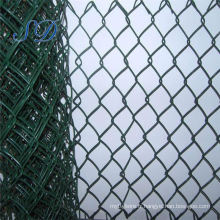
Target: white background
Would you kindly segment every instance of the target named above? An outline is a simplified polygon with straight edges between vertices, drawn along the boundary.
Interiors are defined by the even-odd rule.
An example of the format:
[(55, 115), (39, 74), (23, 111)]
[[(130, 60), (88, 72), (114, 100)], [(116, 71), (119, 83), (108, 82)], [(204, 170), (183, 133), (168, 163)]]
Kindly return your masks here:
[[(99, 177), (96, 167), (85, 157), (88, 156), (96, 165), (101, 170), (110, 159), (111, 154), (104, 144), (105, 142), (113, 152), (122, 144), (120, 131), (113, 125), (101, 139), (103, 143), (99, 142), (97, 134), (93, 131), (93, 125), (100, 135), (111, 123), (111, 117), (103, 107), (99, 108), (89, 119), (90, 125), (84, 127), (86, 123), (84, 114), (88, 115), (100, 104), (97, 95), (100, 97), (112, 86), (112, 80), (126, 65), (122, 54), (126, 55), (138, 40), (129, 28), (117, 39), (117, 45), (122, 51), (115, 49), (103, 59), (105, 66), (111, 75), (101, 68), (95, 75), (91, 75), (100, 67), (100, 58), (92, 48), (84, 53), (85, 49), (89, 47), (89, 39), (80, 27), (71, 37), (70, 42), (75, 51), (70, 53), (70, 67), (73, 72), (72, 83), (77, 94), (86, 89), (82, 94), (80, 107), (73, 112), (74, 123), (77, 130), (82, 129), (80, 144), (76, 144), (76, 160), (79, 166), (83, 165), (79, 175), (90, 185), (97, 179), (99, 180), (90, 190), (102, 201), (109, 192), (110, 187), (104, 179)], [(171, 138), (180, 152), (187, 146), (191, 146), (181, 156), (191, 169), (200, 161), (202, 155), (201, 151), (205, 152), (216, 143), (216, 136), (209, 126), (205, 126), (197, 135), (198, 130), (205, 124), (205, 118), (201, 110), (197, 107), (183, 120), (194, 133), (196, 142), (201, 146), (201, 150), (191, 139), (192, 136), (184, 124)], [(135, 82), (135, 78), (127, 68), (115, 81), (116, 86), (101, 102), (113, 115), (123, 108), (122, 95), (118, 92), (117, 88), (125, 95)], [(143, 141), (143, 132), (137, 123), (133, 123), (131, 128), (126, 136), (126, 143), (113, 157), (123, 168), (130, 158), (130, 151)], [(177, 59), (177, 64), (186, 78), (198, 65), (198, 60), (191, 48), (189, 46)], [(208, 78), (204, 71), (200, 68), (188, 78), (187, 83), (197, 98), (208, 87)], [(180, 16), (180, 23), (189, 37), (201, 23), (201, 16), (191, 7)], [(139, 45), (128, 57), (129, 66), (136, 76), (148, 63), (148, 54)], [(151, 22), (151, 17), (143, 7), (138, 7), (129, 17), (135, 32), (139, 35)], [(127, 24), (123, 12), (117, 7), (105, 18), (106, 24), (115, 37)], [(184, 79), (177, 68), (173, 68), (163, 79), (163, 84), (173, 97), (184, 84)], [(166, 38), (166, 44), (175, 56), (188, 43), (180, 28), (176, 28)], [(101, 57), (114, 45), (113, 39), (107, 31), (103, 29), (91, 41)], [(195, 98), (186, 86), (183, 91), (173, 100), (182, 115), (186, 114), (189, 110), (195, 106)], [(159, 84), (159, 78), (153, 69), (150, 67), (138, 76), (138, 81), (149, 95)], [(153, 56), (153, 64), (161, 76), (173, 65), (171, 56), (165, 47)], [(211, 45), (211, 39), (203, 27), (191, 39), (191, 44), (200, 57)], [(219, 107), (219, 98), (214, 90), (210, 88), (199, 99), (199, 104), (208, 116), (215, 109)], [(98, 209), (98, 203), (91, 194), (86, 194), (87, 185), (80, 179), (78, 185), (79, 200), (86, 196), (81, 205), (90, 215)], [(213, 47), (201, 61), (209, 76), (213, 76), (219, 69), (220, 58), (217, 49)], [(145, 103), (145, 94), (137, 84), (126, 98), (127, 103), (134, 115)], [(159, 115), (170, 103), (170, 98), (161, 86), (148, 100)], [(167, 6), (154, 20), (163, 35), (176, 23), (175, 17)], [(93, 8), (82, 20), (82, 24), (91, 37), (101, 26), (101, 17)], [(170, 107), (170, 109), (159, 118), (170, 134), (181, 122), (181, 117), (174, 107)], [(141, 37), (141, 41), (150, 54), (161, 45), (161, 37), (154, 27)], [(134, 117), (147, 132), (156, 122), (156, 117), (151, 107), (147, 106)], [(213, 177), (213, 171), (204, 159), (192, 174), (202, 187)], [(167, 134), (159, 124), (146, 137), (156, 151), (167, 141)], [(216, 6), (205, 18), (205, 23), (212, 36), (216, 36), (220, 29), (220, 15), (219, 10)], [(168, 169), (176, 160), (179, 155), (171, 143), (169, 144), (157, 155)], [(156, 159), (144, 172), (150, 178), (154, 185), (164, 177), (165, 170)], [(175, 181), (178, 186), (188, 178), (188, 169), (180, 159), (169, 174)], [(133, 154), (144, 167), (154, 156), (154, 152), (146, 141)], [(119, 167), (113, 160), (102, 173), (113, 185), (121, 180)], [(132, 116), (128, 109), (124, 109), (114, 120), (117, 125), (124, 133), (132, 122)], [(158, 192), (166, 202), (175, 191), (175, 186), (168, 178), (156, 188)], [(140, 174), (140, 165), (132, 157), (124, 174), (131, 184)], [(143, 176), (132, 188), (136, 191), (141, 199), (152, 190), (151, 183)], [(189, 201), (196, 195), (199, 189), (198, 184), (191, 178), (180, 190)], [(215, 179), (203, 191), (207, 194), (212, 202), (216, 201), (220, 194), (219, 182)], [(219, 144), (204, 157), (212, 164), (215, 171), (220, 165), (219, 158), (220, 150)], [(83, 0), (72, 0), (71, 3), (77, 15), (82, 15), (89, 1)], [(119, 204), (117, 198), (112, 194), (102, 206), (112, 214), (119, 210), (109, 207), (113, 204)], [(94, 0), (96, 5), (103, 15), (108, 11), (112, 0)], [(219, 109), (208, 121), (218, 135), (220, 130)], [(67, 10), (69, 33), (78, 25), (78, 19), (72, 12)], [(128, 189), (128, 184), (124, 181), (113, 190), (122, 199)], [(155, 0), (144, 1), (151, 13), (158, 10), (161, 1)], [(177, 1), (171, 0), (171, 6), (178, 14), (185, 6), (187, 1)], [(131, 190), (125, 200), (126, 204), (138, 205), (139, 201), (136, 195)], [(196, 0), (196, 4), (202, 14), (206, 11), (210, 1)], [(143, 204), (163, 204), (154, 192)], [(126, 11), (130, 11), (134, 4), (134, 0), (121, 0), (120, 2)], [(143, 209), (140, 209), (128, 219), (146, 219)], [(219, 74), (212, 79), (212, 83), (219, 94), (220, 88), (220, 79)], [(186, 204), (182, 197), (177, 194), (169, 204)], [(206, 198), (201, 193), (193, 204), (209, 204)], [(77, 53), (82, 63), (81, 70), (76, 68)], [(88, 86), (86, 77), (90, 77), (90, 83), (95, 90), (97, 94)], [(192, 213), (188, 212), (182, 219), (192, 219)], [(95, 218), (105, 218), (104, 212), (100, 211)], [(158, 219), (169, 219), (166, 211)], [(213, 211), (206, 219), (217, 219)], [(184, 209), (173, 209), (172, 211), (177, 215)], [(199, 216), (207, 209), (196, 209)], [(216, 47), (220, 46), (220, 36), (216, 40)], [(97, 145), (96, 149), (92, 153), (88, 151)], [(151, 209), (150, 213), (155, 214), (158, 210)], [(126, 219), (122, 214), (116, 219)], [(219, 202), (214, 208), (220, 210)]]

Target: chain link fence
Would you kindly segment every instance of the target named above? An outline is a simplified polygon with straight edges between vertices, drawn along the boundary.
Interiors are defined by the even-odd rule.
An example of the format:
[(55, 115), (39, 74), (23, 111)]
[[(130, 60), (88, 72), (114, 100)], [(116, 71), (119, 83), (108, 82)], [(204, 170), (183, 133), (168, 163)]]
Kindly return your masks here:
[(219, 193), (219, 130), (219, 92), (220, 88), (219, 59), (219, 46), (220, 41), (219, 32), (219, 1), (164, 1), (135, 1), (134, 5), (131, 10), (127, 10), (120, 1), (113, 1), (107, 11), (103, 12), (98, 1), (89, 3), (81, 15), (77, 10), (77, 6), (84, 3), (70, 1), (67, 11), (70, 53), (69, 60), (72, 84), (67, 89), (73, 100), (72, 118), (74, 123), (71, 128), (74, 132), (76, 166), (75, 177), (78, 183), (78, 216), (91, 219), (219, 219), (220, 202)]
[[(72, 174), (72, 169), (74, 161), (73, 154), (73, 147), (68, 128), (70, 120), (71, 103), (67, 96), (66, 85), (69, 81), (68, 76), (68, 48), (65, 40), (67, 36), (65, 18), (65, 11), (66, 5), (65, 1), (23, 0), (14, 1), (4, 0), (0, 2), (0, 126), (0, 170), (1, 178), (0, 185), (1, 189), (0, 196), (0, 219), (74, 219), (74, 214), (76, 189)], [(27, 39), (21, 42), (13, 40), (13, 33), (17, 33), (19, 40), (24, 38), (27, 23), (32, 20), (39, 22), (47, 19), (58, 20), (59, 29), (55, 38), (47, 42), (35, 42), (34, 25), (31, 23)], [(38, 34), (42, 35), (48, 26), (48, 22), (38, 26)]]
[[(126, 1), (135, 5), (127, 9), (122, 1), (103, 1), (103, 11), (100, 6), (101, 2), (90, 2), (81, 15), (78, 10), (85, 1), (46, 0), (38, 1), (27, 0), (9, 1), (0, 1), (1, 10), (0, 21), (0, 65), (0, 146), (1, 177), (0, 212), (0, 219), (74, 219), (78, 218), (95, 219), (219, 219), (220, 201), (219, 183), (220, 179), (219, 146), (220, 128), (219, 119), (220, 77), (219, 70), (220, 26), (219, 1), (167, 0)], [(58, 21), (58, 31), (55, 38), (45, 43), (34, 42), (35, 36), (32, 25), (27, 41), (20, 43), (13, 40), (13, 33), (18, 33), (18, 37), (24, 36), (26, 24), (30, 20), (42, 21), (47, 19)], [(41, 26), (38, 31), (42, 34), (46, 26)]]

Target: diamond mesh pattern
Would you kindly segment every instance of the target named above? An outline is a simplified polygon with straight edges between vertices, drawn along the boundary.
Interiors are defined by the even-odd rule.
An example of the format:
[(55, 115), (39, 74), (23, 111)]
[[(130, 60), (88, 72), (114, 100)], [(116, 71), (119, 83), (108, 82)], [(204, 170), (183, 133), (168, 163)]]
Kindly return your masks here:
[[(5, 0), (0, 2), (0, 49), (0, 138), (1, 185), (0, 204), (0, 219), (72, 219), (74, 216), (74, 199), (76, 192), (75, 184), (72, 177), (73, 157), (72, 141), (70, 141), (68, 126), (69, 126), (71, 105), (67, 96), (67, 92), (65, 85), (69, 82), (68, 75), (67, 48), (64, 40), (67, 39), (65, 17), (64, 18), (66, 5), (64, 1), (56, 0), (58, 1), (33, 1), (27, 0), (11, 1)], [(27, 40), (19, 43), (13, 40), (13, 33), (17, 33), (22, 37), (24, 36), (26, 25), (29, 20), (34, 20), (41, 21), (46, 19), (59, 20), (59, 30), (54, 39), (45, 43), (38, 43), (34, 42), (35, 37), (32, 27)], [(39, 32), (43, 31), (45, 27), (41, 26)]]
[[(128, 12), (117, 0), (112, 3), (107, 13), (103, 13), (94, 2), (88, 4), (83, 14), (79, 15), (70, 4), (68, 9), (71, 16), (69, 24), (70, 38), (70, 65), (72, 85), (68, 88), (72, 91), (74, 107), (72, 113), (75, 131), (74, 135), (77, 165), (76, 176), (79, 189), (79, 216), (84, 216), (91, 219), (106, 215), (106, 219), (140, 219), (136, 215), (140, 208), (126, 209), (125, 204), (134, 204), (142, 206), (146, 204), (182, 204), (188, 206), (202, 202), (209, 206), (205, 209), (188, 208), (176, 209), (165, 207), (156, 210), (144, 207), (141, 208), (146, 219), (175, 219), (219, 219), (219, 190), (216, 197), (208, 190), (211, 185), (219, 189), (219, 162), (215, 163), (214, 154), (219, 154), (219, 117), (219, 32), (212, 28), (210, 17), (217, 19), (219, 11), (218, 1), (210, 1), (205, 9), (201, 9), (194, 1), (185, 1), (181, 9), (177, 9), (172, 1), (163, 0), (159, 6), (142, 1), (136, 1), (132, 10)], [(118, 204), (122, 207), (113, 211), (108, 208), (112, 204)]]
[[(0, 1), (1, 10), (0, 91), (0, 120), (1, 202), (0, 219), (75, 219), (76, 210), (79, 217), (92, 218), (122, 219), (219, 219), (219, 181), (220, 165), (217, 159), (219, 152), (219, 97), (220, 84), (219, 63), (219, 27), (212, 23), (219, 18), (219, 0), (207, 1), (206, 7), (201, 8), (194, 0), (181, 1), (181, 8), (177, 8), (173, 0), (155, 1), (154, 5), (146, 1), (135, 1), (133, 8), (128, 12), (119, 1), (113, 1), (107, 13), (103, 13), (94, 2), (88, 4), (83, 14), (79, 15), (69, 1), (36, 1), (28, 0), (10, 1)], [(46, 43), (32, 43), (35, 37), (32, 31), (25, 42), (19, 43), (12, 40), (13, 32), (24, 36), (25, 24), (32, 19), (39, 21), (46, 19), (59, 20), (59, 32), (53, 40)], [(201, 203), (209, 206), (203, 209), (182, 207), (176, 210), (166, 204), (177, 204), (188, 206)], [(164, 205), (160, 209), (144, 206), (149, 204)], [(66, 15), (70, 15), (71, 19), (68, 23), (68, 34)], [(111, 209), (111, 205), (117, 205), (121, 208)], [(132, 204), (138, 206), (130, 208), (125, 204)]]

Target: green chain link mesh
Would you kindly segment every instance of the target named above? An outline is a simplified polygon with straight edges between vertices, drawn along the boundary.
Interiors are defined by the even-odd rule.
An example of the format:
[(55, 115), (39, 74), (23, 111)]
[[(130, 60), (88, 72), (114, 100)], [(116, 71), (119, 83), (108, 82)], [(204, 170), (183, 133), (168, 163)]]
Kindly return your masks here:
[[(15, 1), (3, 0), (0, 5), (1, 6), (0, 23), (0, 62), (0, 141), (1, 149), (0, 153), (1, 167), (1, 173), (3, 176), (3, 181), (1, 181), (1, 198), (0, 219), (74, 219), (74, 197), (76, 190), (72, 175), (72, 169), (74, 160), (73, 155), (73, 146), (70, 140), (68, 125), (69, 127), (71, 104), (67, 96), (66, 85), (69, 81), (68, 76), (68, 48), (64, 42), (67, 37), (65, 17), (65, 11), (66, 5), (65, 1), (59, 0), (55, 1), (49, 0), (19, 0)], [(47, 19), (50, 20), (58, 20), (57, 24), (58, 30), (55, 37), (51, 41), (45, 42), (33, 42), (36, 37), (34, 34), (34, 25), (30, 26), (30, 31), (27, 40), (20, 42), (13, 41), (13, 33), (18, 33), (18, 39), (23, 38), (25, 34), (26, 26), (29, 20), (35, 20), (39, 22)], [(44, 28), (48, 28), (48, 23), (40, 26), (39, 33), (44, 33)]]
[[(169, 219), (181, 219), (187, 212), (191, 212), (194, 219), (201, 219), (211, 212), (215, 214), (215, 219), (219, 219), (219, 210), (216, 208), (220, 201), (219, 196), (214, 202), (204, 190), (215, 180), (220, 183), (218, 174), (220, 169), (213, 166), (207, 158), (208, 154), (219, 146), (219, 131), (214, 128), (209, 120), (219, 112), (219, 105), (208, 113), (200, 104), (200, 100), (210, 89), (220, 99), (219, 91), (213, 82), (219, 75), (219, 69), (211, 76), (203, 65), (202, 60), (212, 49), (219, 51), (216, 41), (219, 36), (219, 32), (214, 36), (206, 26), (205, 18), (212, 10), (219, 9), (219, 1), (212, 1), (204, 14), (200, 12), (193, 0), (188, 0), (183, 10), (177, 13), (169, 1), (163, 0), (157, 12), (151, 12), (143, 1), (136, 1), (132, 10), (128, 13), (117, 0), (113, 2), (108, 12), (104, 16), (93, 2), (89, 3), (83, 15), (79, 17), (69, 2), (60, 0), (53, 1), (49, 0), (19, 0), (15, 1), (3, 0), (0, 4), (1, 8), (0, 39), (0, 65), (0, 118), (1, 172), (3, 176), (1, 183), (1, 219), (46, 219), (74, 219), (77, 210), (84, 214), (85, 218), (93, 219), (101, 211), (106, 214), (106, 219), (115, 219), (122, 213), (126, 219), (136, 213), (138, 207), (129, 212), (122, 208), (113, 216), (104, 206), (105, 201), (112, 196), (116, 197), (120, 205), (124, 204), (130, 190), (137, 196), (140, 205), (154, 193), (159, 197), (162, 204), (168, 204), (178, 193), (187, 205), (191, 205), (199, 195), (203, 195), (210, 206), (200, 217), (195, 209), (183, 209), (178, 215), (171, 209), (167, 207), (154, 213), (150, 209), (144, 208), (146, 212), (146, 219), (159, 219), (165, 209), (169, 214)], [(46, 43), (34, 43), (35, 36), (31, 29), (27, 40), (19, 43), (12, 40), (13, 33), (18, 33), (20, 37), (24, 35), (27, 22), (32, 19), (39, 21), (47, 19), (58, 20), (58, 32), (55, 38)], [(129, 181), (126, 175), (126, 170), (131, 159), (138, 160), (134, 153), (145, 141), (150, 146), (154, 153), (154, 158), (143, 167), (139, 162), (140, 170), (136, 171), (141, 174), (133, 181)], [(189, 36), (181, 25), (180, 19), (182, 14), (192, 7), (201, 18), (201, 25)], [(144, 8), (146, 13), (151, 16), (151, 23), (139, 34), (135, 32), (130, 21), (131, 14), (140, 7)], [(124, 15), (127, 24), (116, 36), (112, 34), (106, 22), (106, 18), (113, 10), (120, 10)], [(191, 49), (198, 60), (198, 65), (186, 76), (178, 65), (177, 59), (187, 48)], [(201, 28), (205, 29), (212, 41), (210, 47), (200, 56), (193, 47), (190, 40)], [(149, 56), (144, 69), (138, 72), (133, 71), (129, 63), (129, 57), (137, 46), (141, 46)], [(112, 80), (112, 85), (101, 97), (92, 85), (92, 79), (100, 69), (104, 69)], [(124, 60), (125, 68), (118, 71), (114, 78), (103, 60), (115, 49), (119, 50)], [(181, 51), (175, 55), (166, 43), (166, 38), (176, 28), (180, 29), (184, 35), (187, 43)], [(184, 80), (182, 86), (174, 95), (170, 94), (163, 82), (165, 78), (173, 68), (177, 68)], [(164, 35), (157, 25), (154, 19), (163, 12), (164, 8), (169, 8), (175, 18), (176, 24)], [(156, 28), (162, 39), (161, 44), (152, 52), (148, 51), (140, 39), (143, 34), (148, 31), (152, 27)], [(198, 69), (202, 69), (208, 80), (208, 86), (197, 96), (190, 87), (188, 80)], [(101, 56), (92, 41), (104, 28), (113, 38), (113, 46)], [(83, 26), (81, 19), (93, 9), (98, 13), (102, 21), (101, 25), (93, 35), (89, 35), (87, 28)], [(173, 63), (170, 68), (163, 72), (159, 71), (154, 65), (154, 55), (165, 47), (172, 57)], [(158, 77), (158, 84), (151, 92), (147, 92), (138, 79), (146, 68), (153, 68)], [(174, 100), (186, 87), (194, 98), (194, 106), (183, 115)], [(137, 43), (125, 55), (117, 44), (117, 39), (129, 28), (137, 38)], [(104, 109), (111, 118), (111, 122), (102, 133), (89, 121), (100, 108)], [(104, 144), (110, 153), (110, 159), (101, 170), (90, 157), (93, 151), (98, 149), (100, 143)], [(105, 97), (115, 89), (120, 93), (122, 99), (123, 107), (113, 114), (108, 109), (104, 102)], [(128, 105), (128, 97), (137, 84), (145, 94), (145, 104), (135, 111)], [(162, 122), (162, 117), (171, 107), (175, 109), (181, 117), (181, 121), (171, 133)], [(89, 74), (83, 68), (83, 56), (92, 48), (99, 57), (100, 66)], [(161, 113), (155, 108), (152, 102), (152, 97), (162, 87), (170, 98), (170, 104)], [(217, 140), (208, 150), (204, 151), (195, 138), (208, 126)], [(157, 119), (150, 129), (145, 130), (137, 119), (138, 114), (147, 106), (153, 111)], [(172, 145), (178, 153), (178, 159), (168, 169), (158, 155), (168, 144)], [(148, 138), (148, 134), (155, 129), (160, 124), (168, 137), (158, 151)], [(185, 127), (191, 135), (191, 142), (180, 152), (172, 137), (181, 129), (181, 125)], [(164, 177), (155, 185), (145, 172), (154, 161), (159, 162), (165, 171)], [(76, 45), (70, 41), (80, 27), (89, 39), (89, 44), (83, 52), (77, 54)], [(117, 80), (128, 68), (136, 81), (125, 94), (117, 87)], [(194, 143), (202, 154), (198, 163), (192, 169), (187, 163), (182, 156), (186, 150), (191, 148)], [(178, 185), (170, 173), (180, 160), (188, 170), (188, 177), (182, 184)], [(205, 184), (201, 184), (195, 177), (194, 172), (204, 162), (212, 169), (213, 175)], [(195, 109), (199, 109), (204, 118), (202, 125), (195, 133), (185, 120)], [(114, 126), (120, 134), (122, 145), (118, 146), (117, 150), (111, 150), (110, 143), (105, 143), (104, 137), (110, 130)], [(143, 132), (143, 140), (131, 149), (126, 138), (135, 123)], [(99, 101), (97, 105), (88, 115), (81, 101), (88, 90), (92, 90)], [(95, 132), (98, 142), (88, 151), (87, 146), (82, 144), (82, 134), (88, 125)], [(99, 177), (91, 184), (80, 174), (88, 160), (97, 170)], [(175, 187), (175, 193), (166, 201), (158, 191), (158, 187), (168, 178)], [(144, 176), (151, 184), (152, 188), (150, 192), (142, 197), (132, 187)], [(94, 194), (92, 189), (100, 179), (104, 180), (110, 189), (105, 198), (101, 200)], [(125, 131), (120, 130), (115, 119), (124, 111), (128, 111), (132, 116), (132, 122)], [(111, 176), (106, 177), (104, 173), (112, 161), (120, 170), (120, 180), (115, 184), (111, 184)], [(180, 191), (192, 178), (199, 188), (198, 192), (191, 200)], [(89, 194), (100, 205), (91, 215), (81, 206)], [(115, 158), (116, 153), (120, 151), (125, 145), (130, 153), (130, 159), (123, 168)], [(86, 151), (86, 160), (78, 167), (75, 159), (74, 144)], [(79, 71), (86, 79), (86, 86), (79, 92), (74, 86), (74, 77)], [(66, 7), (70, 10), (77, 24), (68, 36), (67, 32)], [(123, 182), (127, 183), (128, 187), (126, 195), (121, 199), (114, 190)], [(83, 198), (77, 198), (77, 184), (79, 180), (86, 184), (87, 190)], [(84, 125), (80, 127), (75, 126), (74, 112), (81, 112), (85, 119)], [(76, 60), (68, 59), (68, 52), (75, 54)], [(69, 74), (69, 64), (72, 69), (73, 64), (77, 65)], [(72, 170), (76, 166), (75, 177), (72, 177)]]
[[(216, 180), (219, 188), (219, 162), (217, 168), (208, 160), (208, 153), (216, 151), (219, 147), (219, 130), (211, 122), (212, 118), (216, 118), (219, 113), (219, 105), (213, 106), (210, 112), (199, 101), (210, 91), (214, 97), (220, 98), (218, 81), (219, 69), (212, 74), (208, 70), (203, 63), (204, 58), (209, 57), (209, 52), (215, 50), (218, 57), (220, 51), (217, 42), (220, 32), (214, 35), (206, 25), (206, 17), (214, 10), (219, 10), (219, 1), (211, 1), (205, 12), (201, 12), (194, 1), (186, 1), (182, 10), (177, 12), (172, 7), (171, 1), (163, 0), (156, 12), (152, 12), (145, 1), (136, 1), (132, 10), (128, 12), (119, 1), (114, 1), (107, 13), (103, 14), (95, 2), (90, 2), (81, 16), (69, 3), (70, 15), (73, 23), (71, 33), (69, 34), (71, 75), (72, 84), (70, 88), (74, 97), (73, 119), (76, 123), (74, 127), (75, 134), (74, 138), (76, 147), (85, 157), (77, 167), (76, 178), (79, 182), (78, 187), (83, 184), (84, 193), (79, 199), (79, 216), (91, 219), (100, 218), (100, 213), (106, 213), (106, 219), (124, 219), (132, 217), (138, 211), (139, 207), (127, 210), (123, 207), (129, 194), (133, 193), (138, 201), (138, 205), (143, 205), (152, 195), (156, 195), (161, 204), (169, 204), (178, 195), (187, 206), (193, 205), (199, 196), (204, 197), (206, 202), (210, 207), (199, 214), (198, 209), (193, 208), (189, 210), (185, 208), (177, 212), (168, 207), (156, 210), (145, 208), (146, 214), (146, 219), (163, 219), (163, 213), (168, 213), (169, 219), (201, 219), (205, 217), (209, 219), (219, 219), (219, 206), (220, 200), (219, 196), (213, 201), (205, 189)], [(202, 29), (206, 31), (210, 41), (210, 46), (201, 55), (190, 41)], [(167, 39), (174, 29), (179, 30), (185, 39), (185, 46), (175, 54), (167, 43)], [(182, 15), (190, 9), (199, 18), (200, 23), (191, 34), (187, 34), (186, 27), (181, 24)], [(188, 73), (184, 72), (178, 62), (179, 58), (188, 48), (197, 59), (196, 66)], [(148, 50), (141, 37), (153, 27), (161, 38), (161, 43), (152, 51)], [(189, 80), (199, 69), (203, 71), (207, 82), (206, 86), (198, 95), (190, 86)], [(139, 71), (134, 70), (131, 63), (134, 58), (130, 58), (138, 46), (142, 48), (148, 56), (144, 68)], [(166, 77), (174, 68), (180, 76), (182, 84), (174, 94), (170, 93), (164, 82)], [(150, 22), (143, 21), (141, 25), (145, 24), (145, 29), (138, 34), (130, 19), (140, 8), (146, 15), (150, 16)], [(151, 68), (154, 72), (158, 82), (150, 92), (146, 90), (140, 79), (144, 71)], [(168, 9), (176, 22), (165, 34), (157, 22), (157, 18)], [(129, 105), (129, 98), (136, 87), (140, 88), (145, 95), (145, 103), (137, 109), (133, 108)], [(172, 60), (170, 67), (163, 71), (157, 68), (155, 60), (157, 53), (165, 49)], [(184, 113), (176, 103), (178, 96), (186, 90), (194, 99), (192, 106)], [(126, 23), (118, 33), (113, 33), (110, 14), (120, 10)], [(207, 126), (214, 137), (214, 143), (205, 151), (197, 138)], [(161, 111), (156, 108), (153, 102), (153, 97), (161, 88), (168, 97), (170, 103)], [(159, 154), (170, 145), (177, 153), (177, 158), (169, 167), (161, 160)], [(148, 143), (149, 151), (153, 151), (154, 157), (143, 165), (135, 154), (144, 143)], [(194, 146), (197, 148), (201, 155), (199, 161), (191, 168), (183, 154)], [(210, 168), (211, 176), (204, 184), (198, 181), (194, 172), (204, 163)], [(146, 117), (147, 121), (152, 114), (157, 118), (150, 128), (146, 130), (139, 119), (139, 115), (146, 107), (153, 113)], [(180, 162), (187, 171), (188, 176), (180, 185), (171, 175), (173, 168), (177, 167)], [(157, 149), (149, 137), (159, 125), (167, 137)], [(175, 121), (175, 128), (171, 132), (164, 121), (164, 117), (171, 108), (179, 115), (180, 121)], [(190, 141), (180, 151), (174, 136), (184, 128), (190, 136)], [(129, 50), (125, 52), (119, 45), (120, 36), (125, 34), (128, 29), (135, 36), (136, 42), (127, 42)], [(141, 141), (134, 146), (129, 145), (128, 135), (135, 125), (141, 131), (143, 136)], [(158, 165), (158, 171), (164, 172), (163, 177), (155, 184), (146, 172), (155, 161)], [(135, 81), (125, 92), (121, 90), (118, 81), (127, 70)], [(100, 168), (94, 159), (93, 153), (103, 149), (102, 144), (109, 155), (109, 160), (103, 161), (104, 165)], [(117, 51), (124, 63), (124, 68), (114, 67), (114, 61), (108, 66), (106, 61), (113, 51)], [(140, 195), (135, 189), (135, 185), (142, 179), (148, 181), (151, 186), (150, 192), (145, 195)], [(174, 193), (166, 200), (158, 189), (168, 179), (171, 186), (175, 187)], [(109, 78), (111, 82), (108, 88), (104, 81), (99, 83), (106, 87), (101, 96), (94, 81), (102, 73)], [(191, 181), (199, 189), (191, 199), (180, 191)], [(198, 123), (199, 128), (195, 131), (190, 125), (188, 117), (196, 112), (202, 115), (202, 119)], [(130, 157), (124, 167), (117, 159), (117, 154), (125, 147), (129, 151)], [(113, 147), (110, 139), (106, 142), (105, 136), (112, 134), (113, 128), (121, 139), (121, 144)], [(132, 159), (138, 163), (138, 171), (134, 166), (133, 171), (138, 177), (131, 181), (126, 173)], [(115, 172), (120, 173), (119, 181), (112, 183), (110, 175), (106, 176), (105, 172), (114, 163)], [(124, 131), (117, 120), (125, 110), (130, 114), (131, 124), (128, 117), (122, 119), (130, 122)], [(105, 205), (110, 198), (114, 198), (121, 207), (113, 214)], [(106, 104), (106, 99), (111, 100), (112, 105), (118, 94), (123, 106), (111, 111), (111, 104)], [(107, 188), (107, 193), (102, 196), (95, 195), (94, 190), (95, 186)], [(100, 52), (100, 43), (104, 44), (107, 40), (112, 41), (112, 45), (108, 50)], [(120, 197), (117, 192), (119, 186), (126, 183), (127, 189), (124, 197)], [(90, 163), (97, 174), (89, 180), (87, 167)], [(97, 26), (96, 31), (92, 32), (90, 26), (84, 21), (90, 18)], [(84, 206), (85, 202), (97, 207), (92, 213), (88, 213), (88, 209)], [(106, 116), (98, 120), (99, 111), (103, 111)], [(98, 122), (104, 124), (102, 130), (97, 127)], [(96, 142), (90, 141), (91, 133)], [(90, 105), (89, 99), (97, 101)], [(105, 33), (102, 39), (97, 35)], [(79, 43), (83, 49), (79, 52)], [(96, 36), (101, 41), (97, 44)], [(101, 19), (100, 25), (95, 23)], [(91, 57), (97, 57), (97, 61)], [(100, 156), (97, 160), (103, 160)], [(119, 23), (122, 18), (118, 17)], [(98, 184), (101, 180), (103, 185)], [(147, 42), (150, 44), (155, 42)], [(210, 213), (212, 217), (208, 217)]]

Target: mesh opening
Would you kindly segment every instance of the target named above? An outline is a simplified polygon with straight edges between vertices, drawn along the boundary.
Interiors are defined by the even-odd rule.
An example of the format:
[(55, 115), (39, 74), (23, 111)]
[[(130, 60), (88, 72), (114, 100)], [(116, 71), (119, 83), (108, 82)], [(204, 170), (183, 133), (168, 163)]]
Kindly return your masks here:
[[(0, 219), (74, 219), (78, 218), (99, 219), (219, 219), (220, 201), (219, 180), (220, 164), (218, 159), (219, 151), (219, 97), (220, 86), (219, 61), (219, 0), (198, 1), (189, 0), (179, 1), (169, 0), (103, 1), (90, 2), (86, 1), (44, 0), (28, 0), (10, 1), (6, 0), (1, 3), (0, 44), (0, 132), (0, 183), (1, 187), (0, 202)], [(18, 33), (18, 38), (24, 36), (26, 24), (30, 20), (47, 20), (58, 20), (58, 31), (55, 38), (48, 42), (34, 42), (35, 36), (32, 24), (28, 39), (21, 43), (13, 41), (13, 33)], [(46, 24), (37, 31), (43, 33)]]
[(87, 5), (86, 1), (79, 2), (71, 1), (72, 6), (67, 9), (70, 50), (69, 58), (74, 106), (72, 116), (74, 122), (75, 136), (76, 177), (78, 182), (79, 217), (101, 219), (219, 219), (219, 163), (217, 159), (219, 152), (219, 126), (216, 121), (219, 115), (219, 27), (216, 21), (219, 17), (218, 1), (195, 2), (191, 1), (135, 1), (129, 1), (91, 2)]

